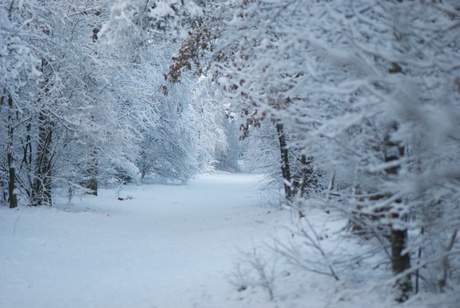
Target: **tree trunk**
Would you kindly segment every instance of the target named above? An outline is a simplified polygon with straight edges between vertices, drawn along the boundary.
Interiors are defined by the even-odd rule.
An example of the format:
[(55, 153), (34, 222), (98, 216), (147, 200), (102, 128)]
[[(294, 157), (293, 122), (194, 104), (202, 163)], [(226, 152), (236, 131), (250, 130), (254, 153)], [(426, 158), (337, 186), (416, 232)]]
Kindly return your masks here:
[(39, 135), (36, 154), (36, 158), (34, 182), (32, 193), (32, 205), (36, 206), (47, 205), (52, 205), (52, 172), (51, 163), (52, 165), (51, 152), (52, 132), (53, 124), (49, 118), (44, 112), (40, 112), (38, 117), (39, 127), (38, 129)]
[(92, 150), (90, 154), (89, 166), (86, 171), (88, 178), (87, 184), (86, 187), (88, 189), (88, 193), (92, 195), (97, 196), (98, 194), (98, 165), (97, 150)]
[(312, 188), (316, 186), (317, 184), (317, 179), (315, 176), (314, 171), (312, 167), (313, 157), (308, 157), (305, 155), (301, 155), (300, 161), (301, 167), (301, 179), (299, 185), (299, 192), (301, 197), (305, 195), (305, 190), (308, 186), (308, 188)]
[(25, 140), (21, 141), (23, 153), (22, 154), (22, 159), (20, 167), (20, 171), (24, 166), (26, 173), (27, 185), (23, 185), (23, 189), (25, 189), (29, 200), (32, 200), (33, 185), (34, 181), (33, 163), (32, 140), (31, 133), (32, 135), (32, 125), (30, 120), (26, 127), (26, 133)]
[[(406, 229), (402, 230), (397, 230), (392, 227), (391, 230), (392, 264), (393, 273), (397, 275), (402, 273), (410, 268), (410, 255), (406, 252), (403, 251), (407, 246), (408, 237)], [(397, 280), (396, 283), (397, 288), (399, 289), (401, 293), (396, 299), (399, 302), (403, 302), (408, 299), (409, 295), (412, 290), (411, 274), (408, 274), (403, 277)]]
[[(410, 257), (409, 253), (404, 251), (407, 248), (408, 236), (407, 228), (403, 224), (399, 223), (406, 218), (401, 216), (403, 215), (393, 212), (390, 217), (391, 225), (391, 229), (390, 233), (391, 239), (392, 265), (393, 274), (398, 275), (410, 269)], [(397, 123), (393, 123), (386, 134), (384, 142), (385, 154), (385, 162), (391, 162), (400, 159), (404, 154), (404, 147), (397, 143), (391, 140), (391, 133), (397, 131)], [(400, 302), (407, 300), (412, 290), (411, 274), (408, 274), (396, 281), (396, 286), (400, 292), (396, 300)], [(395, 165), (384, 170), (388, 176), (394, 176), (398, 174), (401, 165)], [(396, 203), (401, 204), (402, 200), (397, 200)]]
[(284, 128), (282, 124), (278, 123), (276, 125), (280, 149), (280, 153), (281, 167), (282, 175), (284, 183), (285, 198), (288, 203), (293, 200), (292, 199), (291, 176), (288, 151), (284, 132)]
[(13, 139), (14, 135), (13, 120), (13, 101), (11, 97), (12, 96), (8, 96), (8, 106), (9, 110), (8, 117), (8, 135), (7, 154), (8, 174), (9, 172), (8, 181), (8, 194), (9, 208), (13, 208), (17, 207), (17, 197), (15, 193), (15, 176), (16, 178), (15, 171), (13, 151)]
[(456, 229), (451, 236), (449, 242), (444, 250), (444, 255), (441, 259), (441, 275), (438, 281), (439, 289), (441, 293), (444, 293), (447, 285), (447, 279), (449, 275), (450, 269), (448, 254), (452, 249), (453, 248), (456, 241), (458, 230), (459, 229)]

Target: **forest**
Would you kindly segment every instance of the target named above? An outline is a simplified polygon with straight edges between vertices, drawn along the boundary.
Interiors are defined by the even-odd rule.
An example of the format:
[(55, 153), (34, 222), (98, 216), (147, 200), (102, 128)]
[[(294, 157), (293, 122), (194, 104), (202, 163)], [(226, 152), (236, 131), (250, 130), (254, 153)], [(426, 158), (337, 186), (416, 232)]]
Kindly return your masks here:
[[(102, 188), (161, 183), (184, 185), (199, 175), (214, 171), (265, 174), (269, 188), (280, 193), (272, 201), (274, 210), (291, 212), (293, 241), (277, 241), (271, 248), (287, 262), (339, 282), (344, 274), (368, 268), (383, 269), (389, 276), (368, 278), (371, 283), (387, 286), (394, 305), (401, 305), (422, 294), (435, 296), (442, 307), (455, 307), (460, 299), (460, 160), (460, 0), (39, 0), (2, 0), (0, 8), (0, 207), (14, 210), (21, 207), (53, 207), (63, 195), (68, 200), (82, 194), (97, 196)], [(347, 222), (334, 236), (362, 243), (360, 249), (341, 253), (323, 247), (309, 215), (316, 211)], [(302, 255), (305, 249), (318, 252), (319, 260), (310, 260)]]

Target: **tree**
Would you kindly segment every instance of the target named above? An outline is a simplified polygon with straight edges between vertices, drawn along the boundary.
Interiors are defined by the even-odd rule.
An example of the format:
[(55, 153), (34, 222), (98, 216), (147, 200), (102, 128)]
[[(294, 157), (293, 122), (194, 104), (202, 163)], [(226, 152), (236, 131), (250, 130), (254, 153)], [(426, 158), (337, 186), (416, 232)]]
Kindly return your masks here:
[(6, 78), (2, 80), (3, 92), (11, 96), (16, 113), (13, 124), (20, 137), (15, 138), (13, 148), (24, 153), (14, 155), (18, 164), (15, 178), (19, 188), (28, 197), (30, 205), (52, 205), (52, 186), (65, 183), (73, 187), (87, 187), (92, 193), (96, 193), (97, 181), (116, 165), (129, 166), (129, 160), (124, 154), (129, 147), (132, 151), (136, 133), (125, 116), (120, 117), (122, 109), (119, 96), (115, 90), (116, 84), (110, 84), (113, 73), (106, 61), (105, 54), (99, 48), (95, 27), (107, 20), (107, 7), (105, 1), (94, 1), (79, 4), (63, 1), (43, 2), (36, 1), (16, 2), (12, 1), (9, 6), (2, 6), (2, 14), (6, 14), (12, 27), (20, 25), (17, 30), (7, 28), (1, 35), (9, 42), (4, 49), (6, 56), (5, 74)]
[[(2, 135), (1, 141), (5, 145), (6, 153), (6, 157), (2, 157), (2, 161), (6, 162), (5, 173), (8, 185), (8, 199), (11, 208), (17, 206), (18, 166), (18, 147), (16, 135), (20, 130), (23, 123), (29, 121), (29, 117), (27, 107), (27, 103), (30, 99), (30, 94), (37, 90), (34, 84), (40, 76), (38, 69), (40, 62), (33, 49), (28, 43), (29, 34), (26, 28), (21, 26), (23, 21), (30, 17), (29, 12), (20, 3), (19, 7), (12, 1), (8, 3), (2, 3), (0, 7), (0, 16), (2, 23), (0, 41), (2, 46), (1, 53), (2, 60), (1, 71), (1, 83), (0, 110), (4, 110), (1, 115), (8, 115), (3, 120), (7, 124)], [(23, 146), (24, 150), (29, 149), (29, 144)], [(24, 154), (23, 160), (27, 158), (27, 153)]]
[[(123, 76), (121, 68), (118, 93), (124, 97), (132, 117), (132, 125), (141, 133), (137, 145), (140, 151), (139, 155), (135, 155), (135, 164), (139, 171), (142, 179), (147, 175), (159, 178), (185, 182), (199, 171), (205, 169), (212, 163), (213, 149), (207, 140), (220, 140), (212, 137), (222, 131), (215, 122), (215, 116), (212, 105), (206, 94), (193, 93), (192, 87), (196, 81), (186, 77), (182, 85), (172, 85), (162, 78), (171, 54), (175, 47), (174, 38), (180, 34), (180, 24), (190, 17), (200, 13), (200, 9), (191, 2), (183, 4), (173, 1), (137, 1), (133, 2), (119, 1), (112, 7), (110, 20), (100, 28), (98, 35), (104, 46), (111, 46), (105, 52), (111, 53), (111, 59), (118, 59), (118, 63), (131, 73), (130, 77)], [(137, 115), (132, 114), (134, 109)], [(202, 121), (207, 121), (205, 126)]]

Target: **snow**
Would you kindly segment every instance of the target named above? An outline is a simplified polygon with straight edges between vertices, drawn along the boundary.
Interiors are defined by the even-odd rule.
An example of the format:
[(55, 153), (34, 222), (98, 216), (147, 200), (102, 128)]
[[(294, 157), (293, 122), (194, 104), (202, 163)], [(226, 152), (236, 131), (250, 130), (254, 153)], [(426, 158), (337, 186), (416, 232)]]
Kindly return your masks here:
[[(122, 186), (117, 189), (101, 190), (98, 197), (83, 195), (74, 198), (70, 204), (64, 199), (59, 200), (62, 205), (34, 208), (22, 206), (15, 210), (0, 207), (0, 308), (17, 307), (178, 307), (218, 308), (243, 307), (259, 308), (322, 307), (395, 307), (388, 287), (365, 282), (378, 280), (390, 273), (362, 266), (355, 273), (339, 270), (340, 282), (323, 275), (318, 275), (281, 261), (268, 246), (277, 241), (288, 245), (293, 227), (290, 210), (277, 211), (265, 205), (267, 192), (259, 189), (266, 186), (262, 175), (216, 173), (202, 176), (186, 185), (160, 185)], [(360, 247), (350, 240), (338, 242), (334, 241), (334, 235), (344, 222), (313, 209), (308, 216), (319, 237), (326, 239), (319, 244), (333, 258), (357, 249), (365, 251), (365, 246)], [(247, 264), (255, 261), (253, 255), (264, 265), (274, 293), (274, 300), (270, 300), (266, 289), (258, 280), (257, 272)], [(438, 302), (424, 293), (414, 298), (403, 307), (432, 307), (425, 304), (431, 301), (434, 307)], [(318, 258), (318, 252), (306, 244), (304, 259), (313, 261)], [(247, 289), (238, 291), (244, 285)]]
[[(120, 190), (102, 190), (99, 197), (82, 196), (73, 200), (71, 205), (48, 208), (34, 208), (20, 207), (18, 211), (0, 208), (0, 285), (0, 307), (194, 307), (221, 307), (229, 295), (235, 292), (228, 282), (234, 259), (240, 250), (250, 248), (255, 242), (268, 237), (283, 217), (261, 206), (258, 184), (262, 178), (257, 175), (214, 174), (193, 181), (188, 185), (156, 185), (136, 187), (124, 187)], [(134, 198), (121, 201), (117, 200), (118, 196)], [(219, 301), (217, 306), (213, 306), (214, 301)]]

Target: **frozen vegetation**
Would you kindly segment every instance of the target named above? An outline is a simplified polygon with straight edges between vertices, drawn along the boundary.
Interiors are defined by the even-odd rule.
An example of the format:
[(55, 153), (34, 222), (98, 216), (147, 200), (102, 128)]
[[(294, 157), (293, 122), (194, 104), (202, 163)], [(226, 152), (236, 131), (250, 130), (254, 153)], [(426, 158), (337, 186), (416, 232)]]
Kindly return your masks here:
[(460, 22), (460, 0), (387, 0), (0, 0), (0, 283), (0, 307), (48, 306), (247, 307), (457, 307), (460, 300)]

